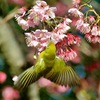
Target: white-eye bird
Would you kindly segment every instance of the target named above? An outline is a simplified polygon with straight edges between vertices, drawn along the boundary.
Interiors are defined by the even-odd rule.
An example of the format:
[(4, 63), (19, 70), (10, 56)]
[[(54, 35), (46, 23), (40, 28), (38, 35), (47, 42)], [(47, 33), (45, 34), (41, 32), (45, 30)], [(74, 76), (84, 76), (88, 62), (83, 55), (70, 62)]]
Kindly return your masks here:
[(19, 75), (17, 79), (14, 83), (15, 87), (20, 90), (22, 90), (26, 88), (32, 83), (36, 81), (41, 77), (44, 77), (50, 80), (55, 83), (63, 86), (67, 86), (67, 85), (71, 86), (78, 85), (79, 83), (80, 78), (79, 77), (75, 71), (74, 71), (72, 67), (66, 65), (66, 63), (60, 58), (56, 56), (56, 49), (55, 44), (51, 41), (50, 41), (46, 48), (43, 52), (41, 52), (37, 61), (35, 65), (29, 68), (21, 74)]

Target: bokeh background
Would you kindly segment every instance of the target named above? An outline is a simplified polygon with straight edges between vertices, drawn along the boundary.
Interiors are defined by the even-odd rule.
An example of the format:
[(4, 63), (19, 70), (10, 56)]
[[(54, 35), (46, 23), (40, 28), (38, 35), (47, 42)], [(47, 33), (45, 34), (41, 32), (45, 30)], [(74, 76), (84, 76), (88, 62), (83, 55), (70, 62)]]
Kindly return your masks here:
[[(33, 57), (35, 52), (34, 48), (31, 48), (27, 47), (25, 40), (24, 32), (18, 24), (15, 19), (14, 16), (16, 13), (18, 8), (25, 6), (25, 7), (30, 8), (33, 6), (36, 0), (0, 0), (0, 100), (100, 100), (100, 44), (95, 44), (89, 43), (83, 38), (82, 37), (82, 42), (80, 47), (75, 49), (78, 51), (78, 56), (73, 61), (69, 62), (79, 75), (80, 75), (81, 79), (81, 86), (79, 87), (71, 87), (73, 88), (59, 86), (43, 78), (29, 86), (29, 88), (21, 93), (13, 87), (13, 83), (12, 78), (16, 75), (20, 74), (22, 72), (26, 69), (33, 65), (35, 61), (34, 61)], [(46, 0), (49, 5), (52, 6), (56, 6), (58, 10), (56, 14), (60, 16), (65, 16), (63, 15), (67, 14), (67, 10), (72, 6), (72, 1), (70, 0)], [(97, 12), (99, 15), (100, 13), (100, 0), (91, 0), (91, 4)], [(88, 0), (84, 0), (85, 3)], [(78, 32), (75, 33), (80, 35)], [(87, 8), (83, 9), (86, 10)]]

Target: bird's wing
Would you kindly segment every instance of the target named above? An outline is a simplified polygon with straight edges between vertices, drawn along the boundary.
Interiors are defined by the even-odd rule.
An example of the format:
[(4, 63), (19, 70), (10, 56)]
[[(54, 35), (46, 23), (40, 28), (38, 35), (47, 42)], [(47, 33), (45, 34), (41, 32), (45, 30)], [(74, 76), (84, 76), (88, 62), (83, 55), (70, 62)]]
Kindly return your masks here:
[(64, 61), (61, 59), (57, 58), (55, 61), (55, 63), (50, 72), (44, 76), (46, 78), (57, 84), (64, 86), (68, 86), (66, 85), (72, 86), (80, 84), (79, 83), (79, 77), (75, 71), (74, 71), (72, 67), (66, 65)]
[(22, 90), (26, 88), (32, 83), (38, 80), (37, 74), (34, 69), (33, 66), (29, 68), (28, 69), (18, 76), (18, 78), (14, 83), (15, 87), (19, 90), (21, 91)]

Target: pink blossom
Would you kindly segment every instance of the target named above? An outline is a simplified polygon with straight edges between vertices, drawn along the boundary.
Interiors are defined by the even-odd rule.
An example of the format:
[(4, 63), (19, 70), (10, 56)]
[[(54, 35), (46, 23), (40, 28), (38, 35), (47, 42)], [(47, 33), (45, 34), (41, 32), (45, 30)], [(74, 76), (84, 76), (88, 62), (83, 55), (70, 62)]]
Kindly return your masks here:
[(16, 13), (15, 17), (18, 21), (18, 19), (24, 17), (24, 15), (25, 15), (27, 10), (26, 7), (23, 7), (19, 9), (17, 15)]
[(72, 20), (68, 18), (64, 18), (64, 22), (63, 23), (68, 25), (73, 22), (72, 21)]
[(35, 25), (39, 25), (41, 20), (40, 16), (37, 12), (33, 11), (32, 10), (28, 16), (28, 20), (27, 21), (30, 27), (34, 27)]
[(89, 31), (89, 33), (85, 35), (85, 37), (88, 41), (94, 43), (98, 43), (96, 42), (100, 43), (100, 27), (96, 25), (93, 25), (91, 31), (90, 33)]
[(83, 17), (83, 13), (81, 12), (76, 8), (71, 8), (68, 10), (68, 14), (69, 12), (72, 16), (82, 18)]
[(28, 33), (25, 33), (26, 37), (26, 42), (28, 47), (29, 45), (29, 47), (32, 46), (30, 47), (34, 46), (34, 47), (38, 46), (39, 42), (35, 40), (37, 39), (35, 37), (32, 33), (32, 32)]
[(49, 7), (45, 1), (36, 1), (36, 6), (34, 6), (34, 10), (35, 8), (40, 10), (41, 12), (41, 9), (48, 10), (49, 8)]
[(72, 4), (76, 7), (79, 7), (79, 5), (81, 1), (82, 0), (72, 0)]
[(88, 18), (90, 23), (94, 23), (95, 21), (94, 15), (93, 17), (91, 14)]
[(90, 32), (91, 29), (89, 23), (84, 23), (84, 21), (82, 17), (81, 19), (77, 20), (76, 25), (75, 23), (76, 29), (77, 29), (81, 32), (85, 34)]
[(54, 32), (58, 34), (63, 34), (67, 32), (70, 28), (70, 26), (69, 26), (64, 23), (61, 23), (59, 24), (55, 27)]
[(98, 35), (98, 29), (97, 25), (93, 25), (92, 29), (91, 30), (91, 35), (96, 36)]
[(24, 16), (27, 10), (26, 7), (23, 7), (19, 9), (18, 14), (22, 14), (22, 16)]
[(88, 41), (94, 43), (98, 43), (96, 42), (100, 43), (100, 37), (98, 36), (91, 35), (91, 33), (89, 33), (85, 35), (85, 37)]
[(98, 36), (100, 36), (100, 28), (98, 28)]
[(72, 0), (74, 6), (75, 4), (76, 7), (80, 4), (81, 0)]
[(91, 42), (93, 43), (97, 43), (99, 39), (99, 37), (97, 36), (91, 36)]
[(90, 25), (88, 23), (84, 23), (80, 28), (79, 31), (85, 34), (90, 32), (91, 28), (90, 30)]
[(86, 39), (90, 42), (91, 42), (91, 34), (90, 33), (86, 33), (85, 36)]
[(77, 27), (75, 28), (79, 30), (80, 28), (84, 23), (84, 22), (83, 18), (81, 18), (77, 20), (75, 26)]
[(75, 40), (74, 43), (75, 44), (78, 46), (79, 46), (81, 42), (81, 38), (77, 35), (75, 36), (74, 37)]
[[(34, 5), (32, 9), (39, 14), (40, 17), (41, 15), (41, 21), (48, 20), (51, 18), (55, 18), (55, 13), (54, 12), (56, 9), (56, 7), (49, 7), (49, 5), (46, 5), (48, 4), (44, 1), (37, 1), (35, 7)], [(49, 19), (49, 17), (50, 17), (50, 18)]]
[(66, 38), (66, 35), (64, 34), (58, 34), (54, 32), (52, 32), (51, 37), (52, 40), (55, 44), (62, 40), (65, 36)]
[(7, 87), (5, 87), (2, 91), (3, 100), (12, 100), (16, 99), (16, 100), (20, 98), (19, 93), (18, 91), (9, 86)]
[(63, 50), (58, 56), (66, 61), (69, 61), (74, 59), (77, 55), (77, 54), (74, 50), (70, 49), (69, 51), (68, 49), (64, 52)]
[[(46, 12), (46, 13), (49, 17), (53, 19), (54, 17), (55, 19), (55, 15), (54, 11), (56, 11), (56, 7), (53, 7), (49, 8)], [(49, 19), (48, 17), (47, 19)]]
[(68, 35), (67, 33), (67, 37), (68, 45), (71, 45), (75, 43), (75, 40), (73, 35), (69, 33)]
[(18, 20), (18, 24), (22, 27), (23, 30), (27, 30), (29, 27), (28, 23), (27, 22), (27, 21), (22, 18), (18, 18), (20, 19), (16, 19)]
[(7, 77), (7, 75), (3, 72), (0, 71), (0, 83), (6, 82), (5, 81)]
[(80, 0), (72, 0), (72, 1), (77, 3), (78, 4), (82, 1)]
[(98, 43), (100, 43), (100, 36), (98, 36)]
[(79, 36), (75, 36), (70, 33), (67, 33), (66, 37), (63, 39), (63, 44), (64, 42), (69, 46), (74, 44), (79, 45), (81, 41)]
[[(68, 40), (66, 36), (64, 39), (56, 44), (57, 52), (57, 56), (61, 58), (66, 62), (70, 60), (72, 60), (77, 56), (76, 51), (75, 51), (68, 46), (72, 44), (68, 44), (69, 41)], [(73, 45), (74, 40), (73, 37), (74, 39), (74, 35), (71, 39)]]
[(50, 39), (52, 33), (50, 32), (47, 31), (49, 30), (39, 30), (38, 28), (38, 30), (30, 32), (31, 33), (25, 33), (26, 37), (26, 42), (28, 46), (31, 46), (38, 47), (39, 52), (40, 51), (44, 49), (43, 48), (47, 46), (48, 42)]

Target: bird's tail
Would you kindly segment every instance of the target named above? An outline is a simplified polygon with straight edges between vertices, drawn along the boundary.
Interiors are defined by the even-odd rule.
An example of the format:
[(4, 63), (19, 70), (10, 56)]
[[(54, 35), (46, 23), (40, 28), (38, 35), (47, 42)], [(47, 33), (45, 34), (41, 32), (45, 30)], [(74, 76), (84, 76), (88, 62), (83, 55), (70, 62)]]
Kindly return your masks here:
[(17, 77), (17, 78), (14, 82), (15, 88), (16, 88), (21, 91), (22, 90), (26, 88), (32, 83), (36, 81), (37, 81), (37, 76), (36, 72), (35, 72), (33, 67), (35, 66), (32, 66), (32, 67), (28, 69)]

